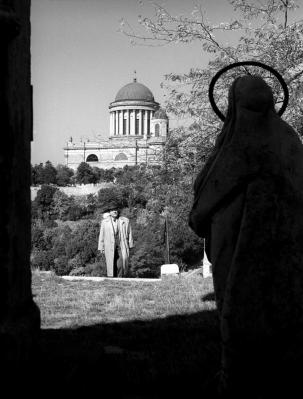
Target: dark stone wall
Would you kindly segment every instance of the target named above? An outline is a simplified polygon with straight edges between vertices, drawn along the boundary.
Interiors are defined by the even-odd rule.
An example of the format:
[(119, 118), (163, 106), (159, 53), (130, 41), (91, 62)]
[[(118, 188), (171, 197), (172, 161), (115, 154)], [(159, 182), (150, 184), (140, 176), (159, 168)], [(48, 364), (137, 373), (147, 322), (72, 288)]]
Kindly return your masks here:
[(30, 35), (30, 0), (0, 0), (0, 134), (1, 138), (0, 155), (0, 326), (0, 362), (4, 362), (8, 374), (23, 368), (26, 363), (30, 361), (33, 349), (40, 327), (40, 313), (32, 298), (31, 286), (30, 255), (31, 230), (30, 217), (30, 143), (32, 135), (32, 97), (31, 74)]

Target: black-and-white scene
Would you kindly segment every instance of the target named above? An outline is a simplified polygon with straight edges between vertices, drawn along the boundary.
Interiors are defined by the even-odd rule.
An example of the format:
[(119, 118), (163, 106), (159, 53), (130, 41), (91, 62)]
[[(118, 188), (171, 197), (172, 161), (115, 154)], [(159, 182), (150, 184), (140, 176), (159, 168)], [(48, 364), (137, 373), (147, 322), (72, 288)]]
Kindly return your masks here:
[(58, 396), (99, 395), (103, 398), (136, 399), (185, 398), (230, 399), (261, 399), (294, 398), (303, 395), (301, 380), (303, 353), (303, 2), (299, 0), (0, 0), (0, 115), (2, 138), (0, 157), (1, 204), (0, 209), (0, 359), (4, 395)]

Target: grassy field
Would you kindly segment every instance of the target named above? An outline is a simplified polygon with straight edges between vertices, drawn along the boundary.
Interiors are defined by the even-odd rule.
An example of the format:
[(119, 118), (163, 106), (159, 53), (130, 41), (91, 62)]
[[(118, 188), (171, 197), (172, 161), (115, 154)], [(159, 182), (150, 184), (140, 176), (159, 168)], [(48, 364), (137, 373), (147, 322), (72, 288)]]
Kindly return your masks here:
[(197, 273), (191, 276), (151, 282), (112, 281), (68, 281), (54, 275), (33, 271), (33, 290), (34, 298), (40, 309), (42, 330), (39, 345), (40, 349), (38, 361), (41, 367), (38, 371), (40, 384), (48, 384), (52, 381), (50, 389), (57, 390), (59, 386), (70, 392), (75, 389), (75, 392), (85, 394), (99, 386), (100, 392), (110, 387), (111, 393), (102, 397), (138, 398), (179, 397), (195, 397), (190, 395), (195, 389), (206, 390), (219, 368), (220, 350), (218, 324), (214, 301), (212, 279), (204, 279)]

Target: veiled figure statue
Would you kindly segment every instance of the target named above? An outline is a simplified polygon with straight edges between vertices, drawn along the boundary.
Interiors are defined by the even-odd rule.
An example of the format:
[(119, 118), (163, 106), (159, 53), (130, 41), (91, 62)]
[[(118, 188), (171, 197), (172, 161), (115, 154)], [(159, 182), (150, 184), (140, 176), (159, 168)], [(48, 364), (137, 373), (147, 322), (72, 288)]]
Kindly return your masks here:
[(247, 75), (236, 79), (230, 88), (228, 110), (222, 131), (218, 137), (212, 155), (196, 179), (194, 186), (195, 197), (189, 220), (190, 227), (201, 237), (205, 238), (207, 255), (212, 264), (215, 294), (220, 323), (222, 346), (222, 358), (219, 389), (223, 397), (260, 398), (269, 398), (285, 391), (286, 396), (296, 384), (301, 387), (301, 375), (303, 356), (303, 147), (296, 133), (275, 111), (272, 90), (261, 77)]

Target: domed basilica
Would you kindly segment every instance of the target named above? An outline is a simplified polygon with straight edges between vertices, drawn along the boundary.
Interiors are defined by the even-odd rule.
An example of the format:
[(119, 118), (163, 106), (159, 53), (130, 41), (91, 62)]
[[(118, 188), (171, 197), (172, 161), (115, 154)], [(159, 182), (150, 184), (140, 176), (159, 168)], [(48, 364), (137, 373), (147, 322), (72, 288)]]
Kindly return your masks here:
[(120, 89), (117, 94), (114, 101), (109, 104), (110, 122), (109, 137), (106, 139), (95, 141), (86, 140), (79, 142), (74, 142), (72, 138), (67, 143), (64, 148), (66, 165), (71, 168), (76, 169), (81, 162), (86, 162), (93, 166), (105, 169), (113, 167), (122, 167), (126, 165), (134, 165), (142, 163), (153, 164), (158, 164), (162, 162), (163, 156), (163, 151), (168, 133), (168, 118), (165, 112), (154, 99), (152, 92), (144, 85), (138, 82), (135, 77), (132, 83), (127, 84)]

